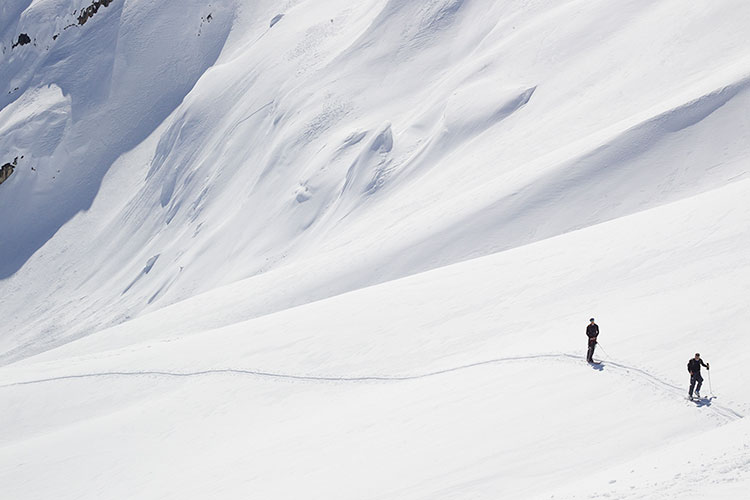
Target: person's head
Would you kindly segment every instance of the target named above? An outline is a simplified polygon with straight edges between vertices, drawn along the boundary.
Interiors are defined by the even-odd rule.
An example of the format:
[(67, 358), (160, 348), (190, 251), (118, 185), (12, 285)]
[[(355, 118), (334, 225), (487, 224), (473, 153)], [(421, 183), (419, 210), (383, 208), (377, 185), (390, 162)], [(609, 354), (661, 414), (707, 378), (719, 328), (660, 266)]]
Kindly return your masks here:
[(696, 360), (700, 359), (700, 355), (699, 353), (695, 353), (695, 358)]
[(593, 323), (595, 322), (595, 319), (594, 318), (590, 318), (590, 322)]

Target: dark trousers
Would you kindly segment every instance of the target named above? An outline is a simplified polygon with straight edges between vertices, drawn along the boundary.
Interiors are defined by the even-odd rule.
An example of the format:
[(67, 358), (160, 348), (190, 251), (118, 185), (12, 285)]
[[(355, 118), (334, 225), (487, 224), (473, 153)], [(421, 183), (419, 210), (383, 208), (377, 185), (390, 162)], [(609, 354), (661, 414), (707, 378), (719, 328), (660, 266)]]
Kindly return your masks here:
[[(703, 378), (699, 372), (692, 375), (691, 376), (689, 391), (689, 396), (693, 397), (692, 396), (695, 388), (696, 394), (699, 394), (703, 382)], [(696, 385), (697, 382), (697, 387)]]
[(593, 357), (596, 344), (596, 339), (594, 338), (590, 338), (588, 344), (587, 361), (591, 362), (593, 361)]

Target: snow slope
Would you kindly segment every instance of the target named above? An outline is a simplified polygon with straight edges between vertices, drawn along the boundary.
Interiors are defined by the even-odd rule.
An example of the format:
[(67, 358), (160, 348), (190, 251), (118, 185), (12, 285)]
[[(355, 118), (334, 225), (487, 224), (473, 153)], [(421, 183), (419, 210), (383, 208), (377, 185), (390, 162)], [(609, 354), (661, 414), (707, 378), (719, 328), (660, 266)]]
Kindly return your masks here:
[[(738, 498), (750, 479), (746, 416), (750, 400), (742, 355), (750, 341), (737, 327), (750, 319), (744, 301), (750, 284), (749, 230), (736, 231), (750, 214), (750, 207), (738, 202), (749, 194), (749, 180), (694, 198), (533, 244), (211, 331), (149, 339), (133, 322), (2, 369), (4, 443), (0, 451), (2, 479), (10, 498), (99, 498), (245, 498), (248, 494), (269, 498), (307, 496), (333, 498), (526, 498), (594, 498), (606, 491), (614, 498), (664, 498), (682, 498), (697, 487), (713, 498)], [(720, 396), (700, 407), (686, 400), (685, 361), (698, 346), (714, 368), (713, 386)], [(605, 362), (598, 372), (582, 361), (584, 345), (578, 303), (600, 312)], [(153, 313), (149, 321), (158, 324), (181, 311), (166, 309)], [(712, 337), (711, 329), (736, 333)]]
[[(18, 161), (14, 174), (0, 186), (0, 400), (2, 498), (234, 498), (259, 497), (404, 498), (680, 498), (694, 490), (718, 498), (739, 498), (748, 484), (748, 383), (744, 372), (750, 279), (749, 244), (750, 53), (744, 32), (750, 18), (747, 2), (562, 1), (403, 0), (176, 1), (112, 0), (80, 24), (79, 15), (92, 1), (14, 0), (0, 5), (0, 163)], [(698, 349), (711, 364), (716, 397), (700, 407), (685, 401), (685, 362)], [(581, 362), (583, 329), (592, 313), (601, 321), (605, 364), (600, 372)]]
[[(750, 62), (741, 34), (748, 8), (741, 1), (685, 8), (681, 2), (627, 2), (612, 16), (610, 2), (502, 2), (440, 1), (424, 2), (277, 2), (203, 4), (199, 2), (113, 2), (80, 28), (63, 31), (47, 52), (41, 45), (17, 47), (4, 57), (10, 87), (21, 86), (3, 112), (3, 150), (6, 157), (25, 156), (16, 172), (2, 187), (2, 268), (5, 317), (11, 318), (2, 346), (3, 359), (14, 360), (241, 279), (256, 279), (254, 298), (242, 296), (238, 319), (246, 319), (366, 286), (535, 241), (716, 188), (746, 175)], [(61, 31), (41, 22), (58, 14), (63, 26), (70, 7), (58, 2), (33, 2), (2, 37), (9, 42), (17, 31)], [(110, 74), (81, 78), (87, 63)], [(285, 16), (269, 29), (270, 20), (280, 12)]]

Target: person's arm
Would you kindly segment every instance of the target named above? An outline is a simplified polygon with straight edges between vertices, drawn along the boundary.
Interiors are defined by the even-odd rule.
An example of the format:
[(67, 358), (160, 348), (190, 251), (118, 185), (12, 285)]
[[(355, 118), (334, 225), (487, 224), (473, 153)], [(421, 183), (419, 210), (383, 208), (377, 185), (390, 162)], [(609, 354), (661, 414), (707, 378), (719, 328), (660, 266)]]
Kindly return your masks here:
[(701, 359), (700, 361), (701, 365), (702, 365), (708, 369), (710, 369), (710, 367), (708, 363), (703, 363), (705, 362)]

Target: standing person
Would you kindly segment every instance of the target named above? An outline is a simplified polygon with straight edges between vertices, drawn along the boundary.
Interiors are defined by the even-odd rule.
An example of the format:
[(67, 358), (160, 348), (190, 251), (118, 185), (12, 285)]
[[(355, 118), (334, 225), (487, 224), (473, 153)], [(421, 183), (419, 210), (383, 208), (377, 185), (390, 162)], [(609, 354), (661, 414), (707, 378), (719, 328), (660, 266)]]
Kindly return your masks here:
[(689, 398), (693, 400), (693, 393), (695, 387), (695, 395), (700, 399), (700, 391), (703, 381), (700, 371), (701, 365), (707, 368), (707, 370), (710, 369), (710, 364), (703, 362), (699, 353), (696, 353), (694, 357), (688, 361), (687, 367), (691, 376), (689, 390)]
[(599, 327), (595, 322), (594, 318), (590, 318), (590, 323), (587, 327), (586, 332), (588, 339), (588, 345), (587, 360), (589, 363), (593, 363), (593, 356), (599, 333)]

